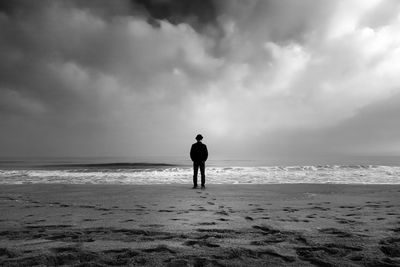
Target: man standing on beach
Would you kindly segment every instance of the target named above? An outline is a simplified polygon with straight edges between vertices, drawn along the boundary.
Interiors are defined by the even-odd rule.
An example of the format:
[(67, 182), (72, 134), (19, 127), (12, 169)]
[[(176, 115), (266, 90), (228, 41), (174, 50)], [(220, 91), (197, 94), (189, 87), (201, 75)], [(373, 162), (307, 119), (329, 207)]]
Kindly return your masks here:
[(190, 151), (190, 155), (191, 159), (193, 162), (193, 172), (194, 170), (193, 179), (193, 185), (194, 183), (193, 189), (194, 189), (198, 188), (197, 184), (197, 180), (198, 170), (200, 167), (201, 177), (201, 188), (205, 190), (205, 163), (208, 157), (208, 153), (207, 146), (201, 142), (203, 138), (201, 134), (198, 134), (195, 139), (197, 140), (197, 142), (193, 144)]

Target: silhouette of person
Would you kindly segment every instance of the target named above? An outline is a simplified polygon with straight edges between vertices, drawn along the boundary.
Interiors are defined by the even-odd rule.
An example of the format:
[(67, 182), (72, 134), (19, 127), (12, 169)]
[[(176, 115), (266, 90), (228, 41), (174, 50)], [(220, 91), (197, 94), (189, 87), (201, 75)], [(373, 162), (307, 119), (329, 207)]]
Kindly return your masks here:
[(198, 141), (192, 145), (191, 148), (190, 153), (190, 157), (193, 162), (193, 189), (198, 188), (197, 180), (198, 170), (200, 167), (201, 177), (201, 188), (204, 189), (205, 187), (205, 163), (208, 158), (208, 153), (207, 146), (200, 141), (204, 138), (201, 134), (198, 134), (195, 139)]

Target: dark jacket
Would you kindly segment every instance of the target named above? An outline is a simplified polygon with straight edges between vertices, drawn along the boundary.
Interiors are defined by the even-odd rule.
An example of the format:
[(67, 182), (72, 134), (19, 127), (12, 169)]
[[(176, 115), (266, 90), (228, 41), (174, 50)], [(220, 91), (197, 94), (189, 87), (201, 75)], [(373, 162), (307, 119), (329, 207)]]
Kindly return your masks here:
[(207, 146), (204, 144), (200, 142), (197, 142), (192, 145), (190, 152), (190, 156), (192, 161), (197, 162), (206, 161), (208, 157), (208, 153)]

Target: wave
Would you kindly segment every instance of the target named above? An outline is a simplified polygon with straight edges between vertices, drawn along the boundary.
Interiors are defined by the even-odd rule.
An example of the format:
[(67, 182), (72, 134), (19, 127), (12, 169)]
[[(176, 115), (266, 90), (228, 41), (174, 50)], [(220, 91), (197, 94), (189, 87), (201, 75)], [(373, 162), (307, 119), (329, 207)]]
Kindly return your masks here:
[(116, 162), (112, 163), (76, 163), (58, 164), (42, 165), (37, 167), (50, 168), (55, 169), (57, 168), (64, 169), (70, 169), (74, 168), (83, 169), (100, 169), (98, 170), (105, 169), (132, 169), (155, 168), (159, 168), (178, 167), (179, 165), (164, 163), (159, 163), (141, 162), (137, 163), (121, 162)]
[[(178, 184), (191, 183), (192, 177), (192, 168), (188, 166), (159, 163), (103, 163), (99, 164), (63, 164), (61, 168), (34, 169), (0, 169), (0, 184), (42, 183), (99, 184)], [(324, 166), (298, 166), (240, 167), (228, 167), (210, 166), (206, 168), (206, 177), (207, 183), (214, 184), (272, 184), (295, 183), (319, 183), (350, 184), (400, 184), (400, 166), (352, 165), (343, 166), (339, 165), (326, 165)]]

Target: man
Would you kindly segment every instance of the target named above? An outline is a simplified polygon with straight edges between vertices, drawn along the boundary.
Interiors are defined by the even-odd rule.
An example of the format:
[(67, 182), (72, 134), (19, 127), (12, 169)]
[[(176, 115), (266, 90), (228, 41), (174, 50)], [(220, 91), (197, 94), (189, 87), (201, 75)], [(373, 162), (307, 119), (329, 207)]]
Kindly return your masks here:
[(205, 163), (208, 157), (208, 153), (207, 146), (201, 142), (203, 138), (201, 134), (198, 134), (195, 139), (197, 140), (197, 142), (193, 144), (190, 151), (190, 155), (191, 159), (193, 162), (193, 168), (194, 172), (193, 177), (193, 185), (194, 183), (193, 189), (194, 189), (198, 188), (197, 181), (198, 170), (200, 167), (201, 177), (201, 188), (205, 190)]

